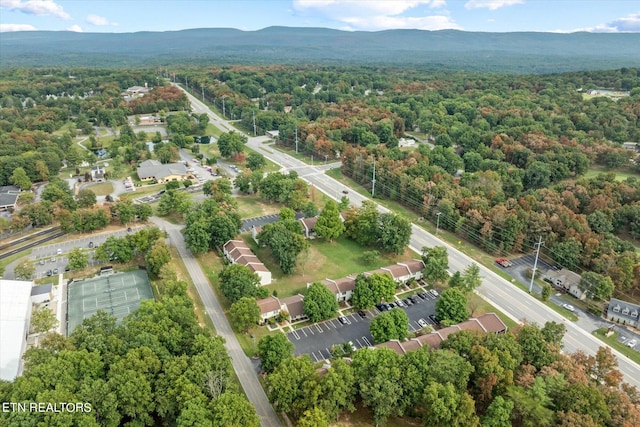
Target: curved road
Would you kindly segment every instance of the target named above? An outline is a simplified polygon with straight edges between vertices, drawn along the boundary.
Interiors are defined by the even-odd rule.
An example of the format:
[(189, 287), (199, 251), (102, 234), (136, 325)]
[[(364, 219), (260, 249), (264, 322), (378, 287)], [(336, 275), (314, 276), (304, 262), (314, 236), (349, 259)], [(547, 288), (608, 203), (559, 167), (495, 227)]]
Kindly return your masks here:
[(209, 282), (196, 259), (186, 247), (183, 236), (180, 231), (183, 226), (172, 224), (154, 216), (151, 221), (161, 229), (167, 232), (170, 239), (170, 243), (176, 247), (196, 288), (205, 307), (206, 312), (212, 320), (218, 335), (224, 338), (226, 348), (231, 358), (233, 366), (242, 387), (248, 399), (253, 405), (261, 421), (261, 425), (267, 427), (274, 427), (282, 425), (257, 378), (254, 368), (250, 360), (244, 353), (214, 293), (210, 287)]
[[(586, 331), (570, 321), (484, 266), (479, 265), (483, 278), (483, 283), (477, 290), (478, 294), (509, 316), (518, 322), (527, 321), (542, 325), (549, 320), (565, 324), (567, 331), (563, 340), (565, 350), (571, 352), (582, 350), (591, 355), (595, 355), (599, 347), (607, 345), (591, 335), (590, 331)], [(369, 200), (325, 174), (321, 168), (312, 166), (279, 151), (264, 148), (267, 137), (249, 137), (247, 145), (261, 153), (267, 158), (287, 170), (296, 170), (299, 175), (330, 197), (339, 200), (343, 191), (348, 191), (351, 204), (358, 206), (365, 200)], [(449, 272), (462, 271), (475, 260), (414, 224), (412, 224), (412, 234), (409, 248), (420, 254), (422, 246), (447, 246), (449, 258)], [(620, 370), (626, 382), (640, 388), (640, 366), (612, 347), (612, 352), (617, 356)], [(187, 93), (195, 112), (208, 114), (212, 123), (224, 131), (237, 130), (212, 112), (205, 104)], [(380, 212), (389, 212), (387, 208), (377, 205)]]

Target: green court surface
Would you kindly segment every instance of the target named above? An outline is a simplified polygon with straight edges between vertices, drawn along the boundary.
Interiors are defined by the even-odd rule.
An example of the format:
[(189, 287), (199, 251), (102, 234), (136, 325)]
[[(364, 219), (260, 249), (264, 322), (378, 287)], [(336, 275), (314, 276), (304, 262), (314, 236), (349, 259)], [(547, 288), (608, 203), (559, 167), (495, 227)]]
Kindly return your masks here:
[(140, 305), (141, 301), (154, 298), (147, 273), (143, 269), (127, 272), (123, 272), (75, 281), (68, 286), (67, 295), (68, 311), (67, 333), (69, 334), (87, 318), (91, 317), (100, 310), (112, 315), (119, 321), (137, 309)]

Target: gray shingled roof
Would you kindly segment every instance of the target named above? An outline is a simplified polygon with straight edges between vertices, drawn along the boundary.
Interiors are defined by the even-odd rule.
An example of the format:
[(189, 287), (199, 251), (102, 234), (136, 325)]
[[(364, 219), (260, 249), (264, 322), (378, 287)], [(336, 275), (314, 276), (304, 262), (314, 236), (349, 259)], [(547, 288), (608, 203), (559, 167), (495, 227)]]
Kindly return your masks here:
[(171, 175), (182, 175), (186, 177), (187, 173), (185, 165), (181, 163), (177, 163), (163, 164), (154, 160), (146, 160), (139, 165), (137, 171), (139, 178), (142, 179), (150, 178), (161, 179)]

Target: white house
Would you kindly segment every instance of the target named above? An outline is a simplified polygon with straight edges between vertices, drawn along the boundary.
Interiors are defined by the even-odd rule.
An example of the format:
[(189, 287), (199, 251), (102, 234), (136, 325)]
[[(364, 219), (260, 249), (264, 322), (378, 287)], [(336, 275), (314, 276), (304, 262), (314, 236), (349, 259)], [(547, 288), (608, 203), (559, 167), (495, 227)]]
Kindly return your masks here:
[(260, 279), (260, 285), (263, 286), (270, 284), (272, 281), (272, 275), (270, 271), (255, 255), (244, 241), (240, 240), (231, 240), (223, 245), (223, 253), (232, 264), (239, 264), (247, 266), (250, 270), (258, 275)]

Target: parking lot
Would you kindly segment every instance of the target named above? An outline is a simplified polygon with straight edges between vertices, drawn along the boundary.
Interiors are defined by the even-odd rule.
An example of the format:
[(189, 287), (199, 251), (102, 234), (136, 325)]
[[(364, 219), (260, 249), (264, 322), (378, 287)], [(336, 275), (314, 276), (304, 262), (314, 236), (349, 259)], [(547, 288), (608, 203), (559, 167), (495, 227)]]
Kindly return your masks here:
[[(345, 314), (346, 323), (341, 323), (337, 318), (331, 319), (301, 328), (287, 334), (288, 339), (295, 345), (294, 355), (308, 354), (313, 361), (327, 360), (331, 358), (330, 348), (334, 345), (341, 345), (347, 342), (351, 341), (356, 349), (372, 346), (374, 341), (369, 331), (369, 326), (372, 319), (381, 312), (376, 308), (372, 308), (364, 311), (367, 317), (363, 318), (357, 313)], [(425, 292), (425, 299), (416, 297), (416, 303), (402, 308), (406, 312), (409, 319), (409, 332), (416, 332), (422, 328), (417, 321), (422, 320), (432, 327), (435, 323), (429, 316), (435, 317), (435, 304), (437, 297)]]

